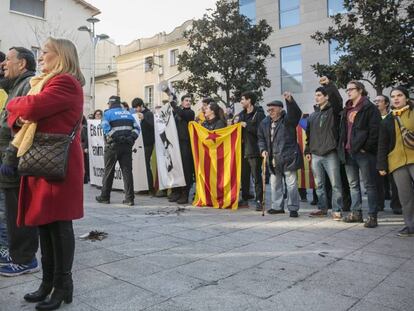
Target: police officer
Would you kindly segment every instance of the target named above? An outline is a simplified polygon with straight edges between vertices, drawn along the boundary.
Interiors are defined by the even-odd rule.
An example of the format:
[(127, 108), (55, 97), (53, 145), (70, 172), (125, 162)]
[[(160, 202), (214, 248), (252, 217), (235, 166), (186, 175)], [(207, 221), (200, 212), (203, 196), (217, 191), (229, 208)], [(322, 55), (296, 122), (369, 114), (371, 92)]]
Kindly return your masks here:
[(105, 146), (104, 157), (105, 169), (102, 184), (101, 195), (96, 197), (97, 202), (108, 204), (110, 203), (110, 194), (112, 187), (116, 162), (119, 161), (120, 166), (122, 173), (124, 185), (125, 197), (123, 204), (130, 206), (134, 206), (134, 191), (132, 169), (132, 148), (140, 133), (140, 129), (134, 118), (129, 111), (123, 109), (120, 100), (119, 96), (111, 96), (108, 103), (109, 109), (104, 112), (102, 126), (105, 138)]

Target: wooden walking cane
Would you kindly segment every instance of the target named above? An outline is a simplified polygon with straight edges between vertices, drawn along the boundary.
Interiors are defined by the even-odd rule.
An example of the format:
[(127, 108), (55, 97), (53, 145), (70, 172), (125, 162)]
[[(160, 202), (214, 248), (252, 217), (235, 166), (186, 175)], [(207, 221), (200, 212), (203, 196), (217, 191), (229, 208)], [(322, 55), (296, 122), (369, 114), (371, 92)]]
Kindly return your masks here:
[(262, 178), (263, 190), (262, 207), (262, 215), (264, 218), (265, 213), (265, 209), (266, 187), (266, 156), (264, 156), (262, 162)]

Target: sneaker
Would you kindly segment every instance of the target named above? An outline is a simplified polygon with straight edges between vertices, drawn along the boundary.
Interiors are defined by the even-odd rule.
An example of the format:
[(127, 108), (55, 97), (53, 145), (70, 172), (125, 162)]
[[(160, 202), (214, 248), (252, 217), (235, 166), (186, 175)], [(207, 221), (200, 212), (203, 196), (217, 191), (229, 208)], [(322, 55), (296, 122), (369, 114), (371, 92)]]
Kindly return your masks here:
[(256, 204), (256, 211), (262, 211), (263, 209), (262, 203), (259, 201), (257, 201)]
[(309, 216), (312, 217), (323, 217), (327, 216), (328, 212), (327, 213), (327, 209), (320, 209), (322, 210), (318, 210), (311, 212)]
[(314, 200), (312, 200), (310, 204), (310, 205), (314, 206), (318, 204), (318, 201)]
[(289, 217), (295, 218), (299, 217), (299, 215), (297, 211), (290, 211)]
[(126, 199), (122, 201), (122, 204), (129, 206), (134, 206), (134, 200), (126, 200)]
[(364, 227), (369, 228), (374, 228), (378, 226), (377, 219), (377, 217), (375, 216), (368, 216), (368, 217), (364, 224)]
[(266, 212), (269, 214), (283, 214), (285, 213), (284, 209), (278, 210), (274, 209), (270, 209)]
[(341, 221), (342, 219), (342, 213), (340, 212), (332, 212), (332, 219), (335, 221)]
[(7, 248), (1, 248), (0, 251), (0, 265), (6, 265), (12, 263), (12, 260), (10, 256), (9, 257), (9, 252)]
[(362, 223), (363, 221), (362, 212), (352, 212), (347, 215), (347, 216), (342, 218), (342, 222), (343, 221), (347, 223)]
[(409, 230), (409, 228), (408, 227), (404, 227), (403, 229), (398, 232), (397, 236), (402, 237), (409, 237), (414, 236), (414, 231)]
[(40, 271), (40, 267), (39, 266), (36, 258), (34, 258), (30, 263), (26, 264), (17, 264), (11, 263), (5, 266), (1, 267), (0, 268), (0, 275), (11, 277), (29, 273), (34, 273)]
[(110, 199), (109, 198), (105, 198), (101, 196), (96, 196), (95, 198), (97, 202), (104, 204), (108, 204), (110, 203)]

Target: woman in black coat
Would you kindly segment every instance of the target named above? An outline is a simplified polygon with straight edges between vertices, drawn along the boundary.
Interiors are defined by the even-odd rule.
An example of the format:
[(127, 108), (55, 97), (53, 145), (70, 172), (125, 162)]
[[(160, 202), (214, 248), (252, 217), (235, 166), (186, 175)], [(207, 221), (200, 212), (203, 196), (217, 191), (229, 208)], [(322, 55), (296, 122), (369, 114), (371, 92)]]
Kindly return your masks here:
[(202, 126), (209, 130), (215, 130), (226, 127), (226, 122), (224, 117), (224, 113), (222, 109), (218, 104), (213, 101), (211, 101), (207, 106), (205, 110), (205, 116), (206, 120), (202, 123)]

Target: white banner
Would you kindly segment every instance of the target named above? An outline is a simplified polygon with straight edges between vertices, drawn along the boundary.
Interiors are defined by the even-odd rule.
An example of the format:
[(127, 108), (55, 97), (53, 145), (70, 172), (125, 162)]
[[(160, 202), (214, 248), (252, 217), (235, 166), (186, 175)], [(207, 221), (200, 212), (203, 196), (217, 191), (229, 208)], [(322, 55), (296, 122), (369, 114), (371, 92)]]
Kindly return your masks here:
[[(90, 172), (90, 183), (93, 185), (102, 186), (102, 180), (104, 172), (104, 138), (100, 120), (88, 120), (88, 140)], [(133, 164), (133, 168), (134, 192), (148, 190), (147, 176), (145, 166), (145, 155), (142, 136), (141, 133), (135, 143), (132, 156)], [(119, 163), (116, 164), (113, 185), (113, 189), (123, 190), (124, 189), (121, 169), (120, 168)]]
[(186, 186), (183, 170), (178, 137), (175, 121), (170, 104), (166, 104), (156, 109), (154, 115), (155, 145), (157, 160), (159, 187), (160, 190), (165, 189), (183, 186)]

